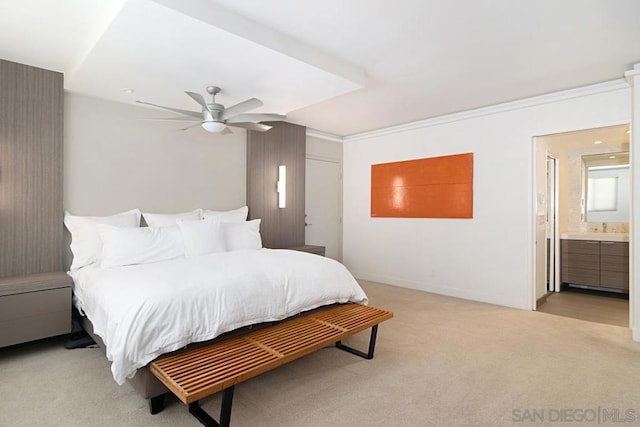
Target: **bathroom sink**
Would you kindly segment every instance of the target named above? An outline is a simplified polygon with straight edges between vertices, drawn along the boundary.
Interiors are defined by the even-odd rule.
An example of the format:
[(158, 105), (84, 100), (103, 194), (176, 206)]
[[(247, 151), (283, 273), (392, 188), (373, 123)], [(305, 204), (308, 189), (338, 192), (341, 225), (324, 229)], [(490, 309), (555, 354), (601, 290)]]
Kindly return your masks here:
[(628, 233), (604, 232), (566, 232), (561, 234), (561, 239), (586, 240), (611, 241), (625, 242), (629, 242), (629, 237)]

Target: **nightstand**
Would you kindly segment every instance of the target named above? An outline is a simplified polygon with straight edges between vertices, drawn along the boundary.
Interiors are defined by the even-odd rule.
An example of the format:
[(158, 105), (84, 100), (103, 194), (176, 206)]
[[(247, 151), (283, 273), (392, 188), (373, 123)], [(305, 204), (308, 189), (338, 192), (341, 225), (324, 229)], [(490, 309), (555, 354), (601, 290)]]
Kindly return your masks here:
[(72, 287), (72, 279), (65, 272), (55, 272), (15, 277), (0, 278), (0, 347), (8, 346), (35, 340), (69, 333), (71, 329)]
[(316, 254), (321, 256), (325, 256), (325, 247), (323, 246), (309, 245), (303, 245), (301, 246), (292, 247), (288, 248), (288, 249), (306, 252)]

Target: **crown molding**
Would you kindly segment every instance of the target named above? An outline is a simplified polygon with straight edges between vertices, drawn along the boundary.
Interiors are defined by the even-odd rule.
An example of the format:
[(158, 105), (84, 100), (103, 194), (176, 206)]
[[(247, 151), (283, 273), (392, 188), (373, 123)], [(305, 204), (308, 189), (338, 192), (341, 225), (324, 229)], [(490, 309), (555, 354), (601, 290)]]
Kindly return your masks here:
[(316, 130), (315, 129), (307, 128), (306, 131), (306, 136), (308, 136), (316, 138), (330, 141), (334, 142), (338, 142), (342, 143), (344, 141), (342, 136), (341, 138), (341, 136), (325, 132)]
[(633, 87), (634, 85), (634, 77), (636, 76), (640, 76), (640, 63), (636, 63), (638, 64), (635, 64), (633, 69), (626, 72), (625, 73), (625, 78), (628, 84)]
[[(591, 85), (518, 100), (446, 115), (408, 123), (350, 135), (343, 137), (342, 141), (346, 143), (354, 141), (358, 141), (386, 135), (455, 122), (526, 108), (597, 94), (629, 89), (629, 84), (622, 78), (606, 82)], [(626, 73), (640, 73), (640, 68)]]

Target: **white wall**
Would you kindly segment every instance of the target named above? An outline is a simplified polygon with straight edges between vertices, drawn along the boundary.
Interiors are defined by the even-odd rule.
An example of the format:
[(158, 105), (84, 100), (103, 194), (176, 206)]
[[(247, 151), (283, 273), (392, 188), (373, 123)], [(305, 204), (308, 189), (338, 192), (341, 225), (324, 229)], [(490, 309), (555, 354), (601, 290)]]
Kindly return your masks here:
[[(609, 83), (441, 118), (391, 130), (346, 138), (344, 152), (344, 263), (358, 277), (449, 295), (525, 309), (532, 308), (534, 259), (533, 252), (534, 219), (533, 162), (534, 151), (532, 140), (534, 136), (621, 123), (630, 120), (630, 89), (621, 80)], [(370, 168), (372, 164), (460, 153), (474, 152), (474, 219), (403, 219), (370, 217)]]
[(306, 140), (306, 157), (329, 159), (341, 163), (343, 158), (343, 143), (329, 140), (307, 135)]
[(75, 94), (65, 93), (64, 209), (78, 215), (105, 215), (138, 207), (143, 211), (173, 213), (199, 208), (228, 209), (244, 206), (246, 199), (246, 134), (244, 130), (234, 128), (232, 135), (209, 134), (199, 127), (182, 132), (176, 129), (187, 125), (142, 120), (151, 117), (172, 116), (159, 110), (107, 101)]
[(640, 269), (637, 267), (640, 266), (640, 197), (638, 197), (640, 185), (640, 168), (634, 165), (640, 165), (640, 114), (640, 63), (634, 65), (634, 68), (626, 73), (627, 81), (633, 86), (631, 99), (632, 113), (630, 147), (630, 153), (632, 189), (636, 189), (632, 194), (631, 202), (632, 206), (632, 217), (630, 233), (630, 257), (631, 261), (630, 270), (630, 322), (634, 341), (640, 341)]

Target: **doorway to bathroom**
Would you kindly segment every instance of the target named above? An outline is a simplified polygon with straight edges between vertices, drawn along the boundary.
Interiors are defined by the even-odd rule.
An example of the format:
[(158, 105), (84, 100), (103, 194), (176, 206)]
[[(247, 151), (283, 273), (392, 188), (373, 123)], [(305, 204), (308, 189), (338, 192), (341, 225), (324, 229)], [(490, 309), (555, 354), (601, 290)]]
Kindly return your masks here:
[(536, 238), (534, 294), (536, 303), (535, 310), (557, 315), (628, 327), (629, 321), (629, 228), (630, 197), (629, 124), (612, 126), (534, 137), (535, 159)]

